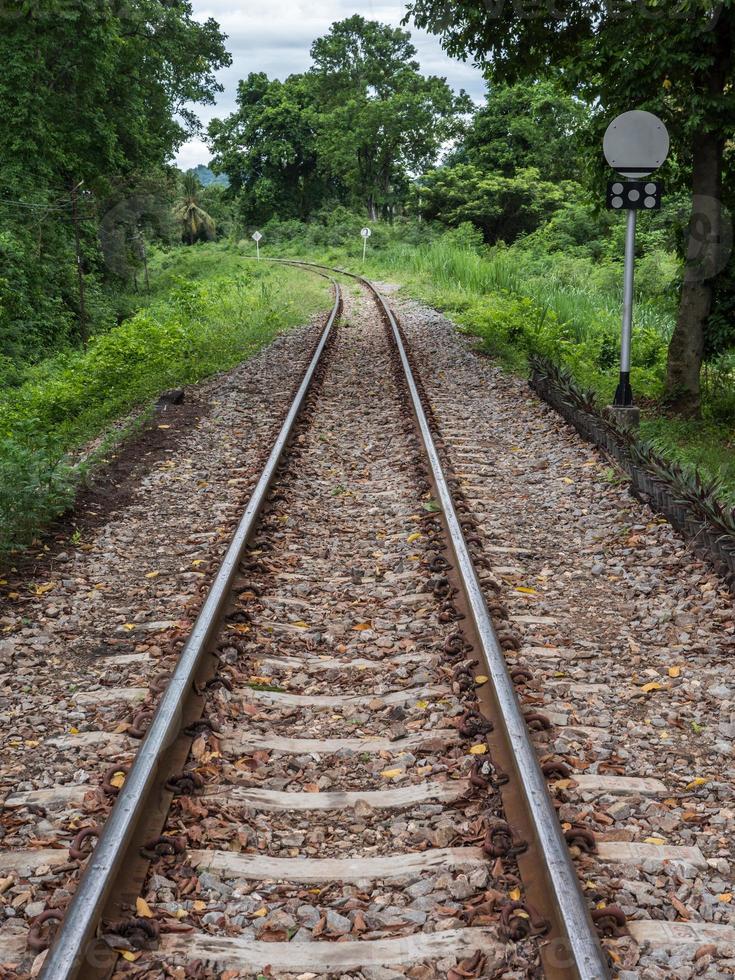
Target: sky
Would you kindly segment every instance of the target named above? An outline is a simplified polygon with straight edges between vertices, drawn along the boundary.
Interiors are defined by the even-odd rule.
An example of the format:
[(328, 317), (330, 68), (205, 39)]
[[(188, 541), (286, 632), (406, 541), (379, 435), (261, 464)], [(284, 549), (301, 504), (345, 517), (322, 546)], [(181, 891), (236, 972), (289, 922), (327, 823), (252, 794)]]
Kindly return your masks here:
[[(293, 73), (304, 71), (310, 64), (309, 50), (314, 39), (327, 33), (332, 23), (358, 13), (367, 18), (398, 26), (405, 13), (404, 3), (373, 0), (245, 0), (238, 4), (224, 0), (193, 0), (194, 15), (198, 21), (213, 17), (227, 36), (226, 46), (233, 58), (233, 66), (218, 73), (218, 81), (225, 87), (214, 106), (195, 106), (195, 110), (205, 126), (214, 117), (223, 117), (234, 111), (237, 82), (251, 71), (264, 71), (271, 77), (282, 79)], [(463, 87), (477, 102), (481, 101), (484, 93), (484, 82), (480, 72), (470, 64), (447, 58), (436, 38), (409, 26), (423, 73), (446, 77), (450, 85), (457, 90)], [(180, 168), (187, 169), (209, 161), (210, 153), (203, 140), (193, 140), (182, 147), (175, 160)]]

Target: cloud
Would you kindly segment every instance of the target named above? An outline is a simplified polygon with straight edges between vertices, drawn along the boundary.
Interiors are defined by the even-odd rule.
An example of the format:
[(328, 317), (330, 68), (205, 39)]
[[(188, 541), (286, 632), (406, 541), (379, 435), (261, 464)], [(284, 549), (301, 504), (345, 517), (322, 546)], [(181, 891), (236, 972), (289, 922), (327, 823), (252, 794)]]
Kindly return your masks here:
[[(309, 51), (313, 41), (328, 32), (332, 23), (358, 13), (367, 18), (399, 26), (406, 10), (402, 3), (341, 0), (251, 0), (238, 6), (226, 0), (193, 0), (194, 17), (201, 21), (214, 17), (228, 37), (226, 45), (233, 58), (233, 66), (218, 73), (218, 80), (224, 89), (214, 106), (194, 106), (205, 127), (212, 118), (226, 116), (234, 110), (237, 83), (250, 72), (263, 71), (271, 77), (283, 78), (307, 69), (311, 62)], [(409, 26), (423, 73), (444, 76), (456, 91), (464, 87), (477, 102), (481, 100), (485, 87), (481, 73), (470, 64), (451, 59), (443, 52), (437, 38)], [(209, 160), (209, 151), (204, 142), (198, 138), (183, 146), (176, 157), (177, 164), (184, 169)]]

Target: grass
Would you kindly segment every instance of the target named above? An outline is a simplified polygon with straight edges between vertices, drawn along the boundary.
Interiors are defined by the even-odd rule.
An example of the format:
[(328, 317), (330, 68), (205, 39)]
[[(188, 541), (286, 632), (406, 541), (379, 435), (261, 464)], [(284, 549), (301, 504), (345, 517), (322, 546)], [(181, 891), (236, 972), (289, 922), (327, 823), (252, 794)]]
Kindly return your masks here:
[(0, 390), (0, 553), (25, 545), (47, 523), (69, 506), (85, 469), (95, 461), (75, 465), (74, 457), (85, 445), (135, 409), (145, 408), (165, 389), (197, 382), (214, 373), (229, 369), (262, 348), (280, 332), (303, 322), (310, 314), (329, 305), (328, 286), (324, 280), (304, 276), (295, 269), (245, 262), (238, 248), (214, 244), (155, 253), (150, 263), (151, 295), (140, 309), (118, 326), (93, 338), (86, 350), (71, 349), (26, 369), (20, 385)]

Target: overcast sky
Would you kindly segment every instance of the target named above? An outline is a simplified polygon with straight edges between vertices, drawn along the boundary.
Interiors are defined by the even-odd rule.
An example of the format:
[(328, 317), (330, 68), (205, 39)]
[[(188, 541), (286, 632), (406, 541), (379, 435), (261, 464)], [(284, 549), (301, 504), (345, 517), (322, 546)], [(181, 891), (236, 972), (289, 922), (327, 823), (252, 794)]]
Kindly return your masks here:
[[(195, 107), (205, 126), (212, 117), (224, 117), (234, 109), (237, 82), (251, 71), (264, 71), (271, 77), (282, 79), (293, 73), (305, 70), (310, 64), (309, 50), (314, 39), (327, 33), (332, 23), (358, 13), (367, 18), (398, 26), (404, 14), (404, 3), (374, 0), (245, 0), (238, 4), (225, 0), (192, 0), (196, 19), (215, 18), (227, 36), (227, 47), (233, 58), (233, 66), (219, 73), (218, 79), (224, 88), (215, 105)], [(447, 58), (436, 39), (409, 26), (424, 74), (443, 75), (455, 89), (463, 88), (479, 102), (484, 94), (484, 83), (481, 74), (471, 65)], [(210, 161), (209, 149), (198, 139), (183, 146), (175, 160), (183, 170)]]

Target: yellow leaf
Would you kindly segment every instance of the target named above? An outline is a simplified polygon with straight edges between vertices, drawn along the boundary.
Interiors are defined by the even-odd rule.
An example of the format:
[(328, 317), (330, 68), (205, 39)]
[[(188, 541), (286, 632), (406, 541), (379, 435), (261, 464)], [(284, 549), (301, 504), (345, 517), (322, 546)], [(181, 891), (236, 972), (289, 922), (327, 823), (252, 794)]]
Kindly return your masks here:
[(164, 430), (170, 429), (170, 425), (164, 424), (160, 424), (162, 425), (158, 425), (158, 428)]
[(129, 950), (116, 950), (124, 960), (131, 962), (134, 962), (141, 957), (143, 951), (139, 951), (133, 952)]
[(668, 668), (668, 673), (669, 677), (676, 678), (680, 677), (681, 671), (681, 666), (673, 666)]
[(427, 708), (428, 706), (428, 702), (424, 700), (420, 700), (416, 702), (416, 706), (421, 709), (423, 710)]
[(687, 783), (686, 789), (689, 790), (702, 786), (708, 783), (710, 781), (706, 778), (702, 777), (697, 777), (688, 784)]
[(408, 543), (412, 543), (417, 540), (419, 540), (422, 536), (420, 532), (414, 532), (409, 535), (406, 539)]
[(303, 629), (307, 629), (309, 628), (309, 624), (304, 621), (295, 621), (295, 622), (290, 625), (292, 625)]
[(394, 778), (399, 776), (403, 774), (403, 770), (397, 768), (395, 769), (389, 769), (381, 772), (381, 777), (386, 778)]
[(174, 914), (176, 918), (180, 920), (188, 916), (188, 912), (182, 908), (176, 910)]
[(38, 596), (41, 596), (52, 590), (56, 584), (55, 582), (50, 582), (45, 584), (37, 586), (34, 593)]
[(26, 740), (25, 742), (25, 746), (29, 748), (34, 748), (36, 747), (41, 743), (37, 740)]
[(247, 624), (241, 623), (243, 624), (228, 624), (229, 629), (240, 634), (245, 634), (250, 632), (250, 628)]
[(156, 578), (160, 575), (160, 571), (155, 570), (157, 571), (152, 571), (148, 573), (146, 573), (145, 578), (150, 579)]
[(474, 679), (476, 684), (479, 686), (484, 684), (488, 682), (489, 678), (484, 675), (477, 675)]
[(253, 913), (253, 917), (262, 917), (266, 915), (267, 915), (267, 910), (264, 906)]
[[(193, 903), (193, 909), (196, 911), (203, 911), (207, 907), (207, 903), (201, 900), (195, 900)], [(261, 914), (266, 910), (262, 910), (262, 912), (256, 912), (255, 915)]]
[(469, 753), (475, 755), (485, 754), (487, 751), (487, 746), (484, 744), (477, 744), (470, 747)]
[(521, 897), (521, 892), (519, 888), (513, 888), (509, 893), (509, 898), (513, 901), (519, 901)]
[(563, 479), (562, 477), (562, 482), (566, 483), (567, 484), (572, 484), (575, 482), (571, 478), (565, 477)]
[(20, 594), (16, 592), (9, 592), (8, 594), (8, 598), (15, 601), (19, 599), (20, 598)]
[(658, 690), (664, 689), (660, 683), (654, 681), (644, 684), (641, 688), (641, 692), (647, 693)]
[(122, 772), (116, 772), (109, 781), (112, 786), (119, 789), (124, 785), (125, 779), (125, 774)]
[(526, 594), (534, 595), (538, 594), (536, 590), (532, 588), (528, 587), (517, 586), (515, 589), (517, 591)]
[(206, 560), (202, 559), (194, 559), (196, 560), (192, 560), (191, 564), (196, 567), (198, 567), (198, 566), (206, 563)]
[(74, 735), (78, 735), (79, 733), (79, 729), (73, 726), (69, 728), (69, 734)]
[(645, 843), (656, 845), (663, 845), (666, 843), (665, 839), (658, 837), (648, 837), (644, 839)]
[(153, 917), (153, 914), (147, 902), (141, 897), (136, 898), (136, 911), (138, 916), (145, 917)]
[(363, 622), (357, 624), (352, 627), (353, 630), (358, 631), (362, 631), (367, 630), (372, 628), (371, 623), (367, 622)]
[(668, 77), (664, 79), (662, 83), (662, 87), (667, 91), (671, 89), (672, 85), (671, 81)]
[(131, 631), (135, 629), (135, 624), (131, 623), (125, 623), (124, 625), (123, 623), (123, 628), (127, 631)]
[(726, 903), (730, 903), (733, 897), (732, 893), (722, 893), (717, 896), (719, 902)]

